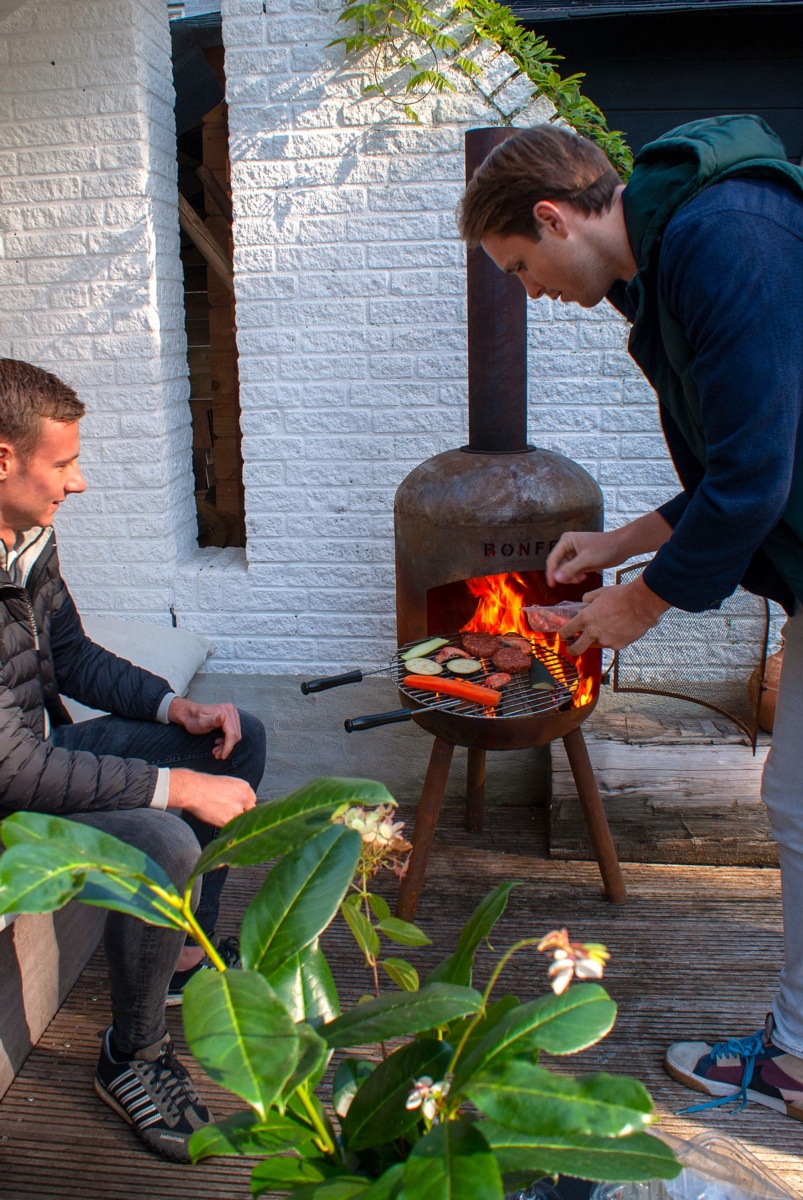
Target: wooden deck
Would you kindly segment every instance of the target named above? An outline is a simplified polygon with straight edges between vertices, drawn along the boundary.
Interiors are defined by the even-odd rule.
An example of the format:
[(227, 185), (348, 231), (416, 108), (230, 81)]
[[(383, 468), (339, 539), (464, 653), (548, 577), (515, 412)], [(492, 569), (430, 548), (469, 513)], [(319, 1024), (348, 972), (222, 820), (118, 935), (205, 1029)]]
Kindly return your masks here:
[[(493, 943), (501, 949), (515, 940), (567, 924), (573, 936), (607, 943), (613, 955), (605, 983), (621, 1010), (612, 1035), (580, 1057), (563, 1061), (564, 1067), (629, 1073), (643, 1080), (654, 1097), (665, 1129), (686, 1138), (706, 1128), (733, 1135), (794, 1190), (803, 1193), (803, 1126), (754, 1104), (733, 1117), (720, 1110), (692, 1117), (672, 1116), (674, 1110), (699, 1098), (668, 1079), (661, 1067), (662, 1050), (670, 1040), (746, 1035), (761, 1025), (772, 994), (782, 948), (778, 871), (772, 868), (628, 865), (623, 868), (631, 900), (618, 909), (606, 903), (594, 864), (548, 861), (545, 856), (545, 814), (534, 810), (497, 808), (488, 811), (488, 831), (480, 837), (463, 833), (458, 810), (447, 810), (417, 918), (437, 944), (416, 954), (421, 968), (446, 954), (470, 908), (501, 880), (520, 880)], [(226, 1160), (185, 1168), (154, 1158), (91, 1090), (99, 1031), (108, 1023), (108, 1000), (102, 956), (97, 953), (0, 1106), (0, 1197), (4, 1199), (75, 1200), (247, 1200), (249, 1164)], [(350, 935), (334, 928), (328, 934), (329, 951), (344, 999), (354, 998), (367, 988)], [(526, 999), (545, 991), (547, 960), (535, 953), (512, 964), (502, 982)], [(259, 869), (231, 873), (225, 933), (236, 931), (237, 917), (261, 878)], [(235, 1110), (239, 1103), (203, 1079), (198, 1082), (218, 1117)], [(180, 1043), (180, 1010), (169, 1010), (169, 1026)], [(491, 957), (479, 959), (479, 978)]]

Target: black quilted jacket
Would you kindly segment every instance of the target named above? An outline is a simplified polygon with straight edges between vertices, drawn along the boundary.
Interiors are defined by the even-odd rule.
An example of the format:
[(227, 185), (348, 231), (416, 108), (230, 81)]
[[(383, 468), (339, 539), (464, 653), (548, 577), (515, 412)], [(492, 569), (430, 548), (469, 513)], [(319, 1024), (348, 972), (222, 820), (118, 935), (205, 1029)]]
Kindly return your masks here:
[(157, 782), (157, 768), (137, 759), (125, 759), (57, 748), (46, 738), (45, 708), (52, 726), (72, 720), (58, 697), (62, 693), (91, 707), (136, 720), (153, 720), (170, 684), (93, 643), (84, 632), (76, 607), (60, 574), (55, 538), (51, 533), (22, 588), (0, 568), (0, 819), (13, 811), (30, 810), (66, 815), (82, 811), (136, 808), (149, 805)]

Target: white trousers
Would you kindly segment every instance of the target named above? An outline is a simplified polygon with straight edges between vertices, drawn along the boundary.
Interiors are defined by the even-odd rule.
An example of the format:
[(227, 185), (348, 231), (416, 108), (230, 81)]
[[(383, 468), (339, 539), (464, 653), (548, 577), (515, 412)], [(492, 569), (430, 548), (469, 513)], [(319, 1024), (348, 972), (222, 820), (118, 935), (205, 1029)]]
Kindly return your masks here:
[(773, 835), (779, 846), (785, 946), (784, 963), (772, 1008), (775, 1024), (773, 1043), (782, 1050), (803, 1058), (803, 607), (799, 607), (783, 628), (784, 653), (771, 748), (764, 767), (762, 782), (762, 796), (769, 813)]

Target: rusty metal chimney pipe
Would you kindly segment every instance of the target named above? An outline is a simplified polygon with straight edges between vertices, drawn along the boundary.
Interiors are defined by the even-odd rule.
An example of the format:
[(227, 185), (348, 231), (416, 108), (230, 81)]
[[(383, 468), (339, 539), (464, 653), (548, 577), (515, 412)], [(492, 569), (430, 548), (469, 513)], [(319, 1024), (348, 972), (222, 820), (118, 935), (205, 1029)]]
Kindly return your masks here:
[[(518, 279), (503, 274), (479, 246), (467, 253), (468, 360), (468, 407), (469, 443), (464, 449), (474, 453), (522, 453), (532, 448), (527, 445), (527, 328), (526, 295)], [(467, 183), (494, 147), (516, 133), (517, 129), (493, 127), (470, 130), (465, 133), (465, 158)]]

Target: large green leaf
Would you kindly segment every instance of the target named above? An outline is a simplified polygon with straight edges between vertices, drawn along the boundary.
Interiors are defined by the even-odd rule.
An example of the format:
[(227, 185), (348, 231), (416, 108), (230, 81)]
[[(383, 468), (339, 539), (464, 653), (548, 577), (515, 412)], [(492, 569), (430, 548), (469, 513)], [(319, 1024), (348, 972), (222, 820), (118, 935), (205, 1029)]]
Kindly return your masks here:
[(0, 858), (0, 913), (26, 913), (49, 912), (61, 907), (80, 892), (86, 879), (86, 869), (83, 864), (77, 865), (74, 856), (59, 847), (43, 848), (25, 845), (6, 850)]
[(453, 1050), (448, 1044), (434, 1039), (424, 1039), (410, 1042), (394, 1052), (369, 1075), (357, 1092), (341, 1125), (345, 1149), (357, 1151), (402, 1137), (420, 1118), (420, 1109), (406, 1110), (406, 1100), (413, 1088), (415, 1079), (426, 1076), (438, 1082), (444, 1078)]
[(78, 822), (42, 813), (17, 813), (7, 818), (2, 824), (2, 836), (7, 849), (0, 868), (0, 911), (35, 912), (50, 911), (76, 896), (84, 902), (134, 915), (150, 923), (169, 928), (183, 928), (178, 912), (182, 898), (163, 869), (144, 853), (110, 835)]
[(481, 941), (489, 936), (495, 925), (505, 910), (510, 892), (518, 883), (508, 882), (498, 886), (482, 900), (462, 929), (455, 952), (433, 969), (424, 983), (444, 982), (470, 986), (472, 978), (474, 955)]
[(482, 1113), (511, 1129), (539, 1136), (579, 1134), (618, 1137), (640, 1129), (651, 1122), (652, 1101), (645, 1088), (636, 1080), (600, 1073), (578, 1078), (557, 1075), (538, 1066), (516, 1060), (504, 1062), (475, 1078), (464, 1088), (465, 1093)]
[(400, 1200), (505, 1200), (500, 1168), (478, 1125), (464, 1118), (435, 1126), (414, 1148), (405, 1166), (402, 1186), (398, 1194)]
[(240, 1155), (245, 1156), (258, 1156), (283, 1150), (293, 1150), (305, 1154), (318, 1153), (313, 1146), (314, 1132), (290, 1114), (281, 1115), (272, 1110), (264, 1123), (255, 1112), (249, 1109), (235, 1114), (224, 1120), (204, 1126), (193, 1134), (190, 1143), (190, 1153), (193, 1163), (209, 1157)]
[(426, 977), (424, 983), (459, 983), (467, 986), (471, 985), (474, 966), (474, 956), (481, 941), (488, 936), (507, 906), (510, 890), (520, 886), (516, 883), (502, 883), (482, 900), (464, 925), (455, 950)]
[(246, 911), (241, 930), (240, 948), (244, 967), (260, 971), (267, 979), (290, 958), (309, 946), (329, 924), (337, 912), (341, 901), (353, 878), (363, 842), (358, 833), (341, 825), (329, 825), (304, 845), (282, 858), (269, 874)]
[(217, 838), (207, 846), (195, 867), (194, 877), (221, 865), (246, 866), (261, 863), (297, 848), (327, 825), (336, 811), (344, 805), (351, 804), (373, 807), (379, 804), (393, 802), (392, 796), (381, 783), (369, 780), (331, 777), (315, 779), (285, 797), (260, 804), (228, 823)]
[(338, 1016), (341, 1010), (335, 983), (324, 953), (316, 939), (311, 945), (289, 958), (270, 975), (268, 981), (285, 1007), (291, 1014), (296, 1022), (305, 1021), (315, 1027)]
[(481, 1126), (488, 1143), (495, 1152), (503, 1173), (527, 1171), (536, 1176), (562, 1174), (603, 1182), (637, 1182), (657, 1178), (670, 1179), (675, 1177), (681, 1169), (669, 1147), (654, 1136), (638, 1132), (618, 1139), (588, 1136), (540, 1137), (515, 1132), (492, 1121), (484, 1121)]
[(571, 987), (560, 996), (550, 994), (511, 1010), (476, 1046), (472, 1052), (462, 1057), (457, 1065), (453, 1086), (456, 1091), (481, 1070), (486, 1071), (491, 1065), (511, 1057), (528, 1057), (539, 1049), (558, 1056), (574, 1053), (600, 1040), (613, 1026), (617, 1007), (600, 985), (590, 983)]
[[(321, 1156), (319, 1151), (313, 1157), (297, 1157), (293, 1155), (285, 1155), (270, 1157), (256, 1166), (252, 1172), (250, 1184), (252, 1196), (259, 1196), (271, 1191), (280, 1191), (285, 1192), (300, 1185), (321, 1183), (339, 1175), (346, 1175), (344, 1168)], [(366, 1180), (359, 1180), (363, 1188)]]
[[(292, 1193), (292, 1200), (365, 1200), (369, 1197), (373, 1200), (374, 1193), (370, 1189), (370, 1181), (364, 1178), (355, 1176), (340, 1176), (326, 1181), (322, 1183), (294, 1189)], [(392, 1193), (383, 1193), (376, 1194), (383, 1200)]]
[(282, 1095), (285, 1100), (301, 1084), (305, 1082), (313, 1089), (318, 1084), (326, 1071), (332, 1052), (324, 1041), (311, 1026), (305, 1023), (296, 1024), (299, 1040), (299, 1058), (295, 1070), (284, 1086)]
[(399, 1192), (404, 1171), (404, 1164), (399, 1163), (393, 1166), (383, 1173), (381, 1177), (374, 1182), (364, 1194), (361, 1200), (395, 1200)]
[(336, 1071), (332, 1088), (332, 1105), (336, 1114), (341, 1118), (341, 1122), (345, 1118), (358, 1089), (376, 1067), (377, 1063), (356, 1058), (346, 1057), (340, 1063)]
[(436, 1027), (460, 1016), (479, 1011), (482, 1003), (482, 996), (473, 989), (446, 984), (433, 984), (414, 993), (391, 994), (357, 1005), (320, 1031), (332, 1048), (345, 1047), (372, 1042), (399, 1035), (413, 1034)]
[(263, 1121), (267, 1120), (268, 1111), (293, 1073), (299, 1060), (300, 1044), (296, 1026), (266, 981), (259, 973), (244, 969), (223, 971), (201, 971), (191, 978), (184, 991), (183, 1006), (184, 1028), (189, 1048), (200, 1064), (215, 1081), (239, 1096), (255, 1109)]

